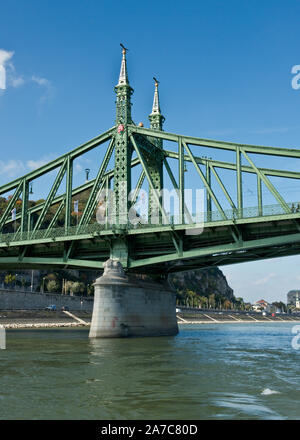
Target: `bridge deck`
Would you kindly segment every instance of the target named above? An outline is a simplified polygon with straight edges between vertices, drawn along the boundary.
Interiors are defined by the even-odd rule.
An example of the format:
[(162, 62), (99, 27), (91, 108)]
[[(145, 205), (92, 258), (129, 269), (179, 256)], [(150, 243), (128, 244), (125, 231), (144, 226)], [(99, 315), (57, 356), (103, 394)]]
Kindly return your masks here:
[(244, 209), (244, 217), (235, 218), (234, 211), (228, 212), (228, 220), (220, 220), (215, 212), (208, 214), (213, 221), (206, 221), (202, 224), (178, 224), (172, 223), (164, 225), (130, 225), (126, 230), (95, 223), (80, 227), (58, 228), (24, 233), (6, 234), (0, 235), (0, 268), (19, 266), (24, 268), (54, 266), (61, 267), (94, 268), (101, 269), (103, 264), (110, 256), (110, 239), (126, 236), (130, 247), (134, 252), (134, 259), (129, 254), (127, 269), (135, 272), (143, 271), (143, 267), (147, 266), (147, 272), (162, 273), (199, 268), (214, 265), (230, 264), (278, 256), (293, 255), (300, 252), (300, 212), (284, 214), (281, 206), (273, 205), (265, 209), (265, 216), (257, 216), (256, 208)]

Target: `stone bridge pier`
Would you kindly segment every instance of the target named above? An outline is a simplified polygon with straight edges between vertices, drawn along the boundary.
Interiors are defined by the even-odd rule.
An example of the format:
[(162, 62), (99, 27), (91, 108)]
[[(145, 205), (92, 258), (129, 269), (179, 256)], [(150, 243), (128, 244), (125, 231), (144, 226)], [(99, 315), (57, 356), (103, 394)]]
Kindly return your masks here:
[(104, 265), (104, 274), (96, 280), (95, 285), (94, 303), (92, 319), (89, 338), (114, 338), (138, 336), (159, 336), (176, 335), (178, 332), (178, 327), (176, 315), (176, 293), (172, 291), (168, 285), (136, 279), (132, 279), (126, 276), (121, 264), (118, 260), (108, 259)]

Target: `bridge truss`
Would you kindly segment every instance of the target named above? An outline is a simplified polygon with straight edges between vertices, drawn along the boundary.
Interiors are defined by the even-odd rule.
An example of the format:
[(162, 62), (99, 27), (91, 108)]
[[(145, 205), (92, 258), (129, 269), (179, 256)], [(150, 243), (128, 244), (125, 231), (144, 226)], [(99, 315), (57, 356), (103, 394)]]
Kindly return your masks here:
[[(131, 96), (133, 92), (128, 80), (125, 49), (123, 55), (119, 82), (115, 89), (117, 96), (117, 111), (116, 124), (106, 132), (22, 177), (0, 187), (0, 196), (9, 194), (6, 205), (0, 214), (0, 268), (60, 267), (101, 269), (104, 262), (109, 258), (118, 258), (127, 271), (158, 274), (288, 255), (294, 255), (300, 253), (300, 203), (283, 196), (274, 183), (274, 179), (298, 183), (300, 178), (300, 172), (290, 170), (291, 159), (295, 164), (300, 157), (299, 149), (267, 147), (203, 139), (163, 131), (164, 118), (160, 110), (157, 80), (155, 86), (153, 107), (150, 116), (150, 128), (135, 125), (131, 116)], [(73, 188), (74, 161), (99, 146), (104, 151), (96, 177)], [(128, 211), (136, 206), (140, 190), (146, 186), (154, 195), (148, 203), (148, 220), (132, 224), (128, 219)], [(201, 221), (194, 217), (185, 199), (186, 189), (192, 186), (205, 190), (205, 205), (201, 213)], [(30, 187), (41, 177), (54, 172), (55, 177), (45, 199), (33, 206), (30, 202)], [(96, 220), (99, 207), (99, 193), (108, 195), (109, 190), (113, 190), (115, 207), (113, 220), (108, 217), (107, 210), (101, 224)], [(163, 197), (161, 192), (167, 179), (177, 194), (178, 210), (172, 213), (166, 211)], [(245, 207), (243, 181), (248, 174), (256, 179), (252, 189), (256, 199), (251, 206)], [(234, 160), (221, 160), (203, 155), (201, 151), (209, 149), (213, 152), (229, 152)], [(73, 203), (84, 193), (85, 202), (80, 213), (80, 218), (74, 223)], [(280, 158), (280, 169), (261, 167), (262, 159), (268, 164), (270, 158)], [(271, 195), (275, 203), (269, 204), (262, 203), (264, 190)], [(221, 175), (224, 170), (231, 173), (230, 183), (224, 181)], [(133, 169), (140, 169), (135, 186), (132, 180)], [(153, 211), (157, 213), (155, 225), (149, 221)], [(63, 182), (64, 190), (58, 194)]]

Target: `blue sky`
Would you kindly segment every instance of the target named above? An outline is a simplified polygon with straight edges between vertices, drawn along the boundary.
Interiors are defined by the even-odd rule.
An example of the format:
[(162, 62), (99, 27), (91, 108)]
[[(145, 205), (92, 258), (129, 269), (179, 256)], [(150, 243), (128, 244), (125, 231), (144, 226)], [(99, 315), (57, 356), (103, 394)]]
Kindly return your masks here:
[[(299, 119), (300, 91), (291, 88), (292, 66), (300, 64), (299, 37), (300, 2), (295, 0), (287, 2), (272, 0), (149, 1), (106, 1), (82, 0), (64, 1), (11, 0), (1, 4), (0, 48), (10, 57), (6, 60), (7, 88), (0, 91), (0, 185), (19, 176), (94, 137), (114, 125), (115, 109), (115, 97), (113, 89), (117, 82), (120, 65), (120, 41), (129, 47), (128, 62), (130, 82), (135, 91), (133, 97), (133, 117), (136, 122), (143, 121), (147, 127), (153, 99), (153, 75), (159, 78), (162, 111), (166, 118), (164, 130), (201, 137), (253, 144), (298, 148), (300, 143), (300, 123)], [(288, 290), (300, 287), (299, 256), (232, 266), (222, 268), (237, 296), (253, 301), (262, 297), (268, 300), (284, 300)], [(75, 172), (78, 183), (83, 182), (85, 165), (91, 168), (91, 177), (95, 177), (96, 165), (91, 157), (76, 166)], [(290, 184), (283, 188), (284, 194), (297, 201), (297, 190)], [(298, 163), (293, 168), (299, 170)]]

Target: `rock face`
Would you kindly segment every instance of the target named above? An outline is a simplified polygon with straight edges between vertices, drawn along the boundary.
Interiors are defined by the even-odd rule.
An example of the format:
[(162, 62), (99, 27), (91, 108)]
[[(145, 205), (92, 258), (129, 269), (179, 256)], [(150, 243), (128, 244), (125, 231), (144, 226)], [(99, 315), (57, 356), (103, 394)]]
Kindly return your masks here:
[(220, 295), (226, 298), (231, 301), (234, 297), (233, 290), (228, 284), (226, 278), (220, 269), (216, 267), (212, 267), (214, 268), (202, 269), (193, 271), (181, 272), (174, 274), (170, 274), (168, 279), (171, 286), (177, 291), (184, 290), (188, 289), (193, 291), (202, 296), (207, 296), (213, 293)]

